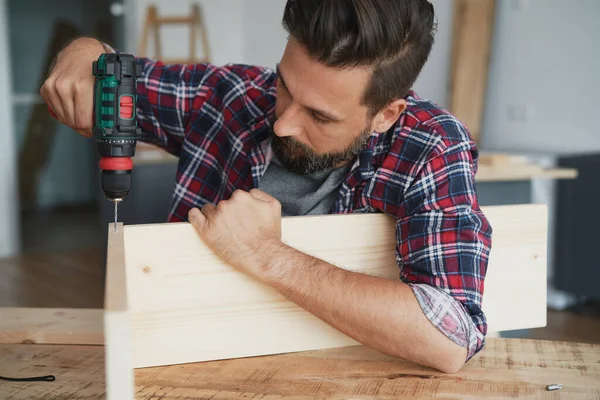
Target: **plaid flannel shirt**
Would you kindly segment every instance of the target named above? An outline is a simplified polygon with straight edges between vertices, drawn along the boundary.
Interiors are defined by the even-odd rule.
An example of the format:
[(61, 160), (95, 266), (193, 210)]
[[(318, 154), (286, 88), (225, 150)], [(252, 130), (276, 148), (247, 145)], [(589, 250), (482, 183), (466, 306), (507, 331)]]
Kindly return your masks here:
[[(491, 243), (491, 227), (479, 208), (474, 185), (477, 151), (466, 128), (453, 116), (433, 103), (420, 98), (412, 91), (407, 97), (408, 107), (394, 126), (387, 132), (372, 134), (367, 147), (354, 162), (331, 209), (330, 213), (386, 213), (396, 219), (397, 259), (400, 279), (411, 287), (422, 310), (431, 323), (454, 342), (466, 348), (468, 360), (483, 347), (487, 326), (481, 307), (484, 283)], [(237, 189), (249, 190), (257, 186), (271, 159), (270, 138), (276, 99), (276, 73), (270, 69), (243, 65), (167, 65), (139, 57), (143, 73), (138, 83), (138, 119), (142, 129), (142, 141), (158, 145), (179, 158), (176, 182), (168, 221), (186, 221), (189, 209), (226, 199)]]

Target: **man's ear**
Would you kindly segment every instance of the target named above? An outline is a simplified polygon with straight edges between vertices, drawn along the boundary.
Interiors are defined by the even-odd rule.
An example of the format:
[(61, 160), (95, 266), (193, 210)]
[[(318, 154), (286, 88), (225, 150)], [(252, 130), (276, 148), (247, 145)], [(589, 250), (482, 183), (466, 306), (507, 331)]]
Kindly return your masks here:
[(373, 131), (378, 132), (384, 132), (391, 128), (391, 127), (398, 119), (407, 106), (406, 100), (402, 99), (397, 99), (386, 106), (373, 118), (372, 127)]

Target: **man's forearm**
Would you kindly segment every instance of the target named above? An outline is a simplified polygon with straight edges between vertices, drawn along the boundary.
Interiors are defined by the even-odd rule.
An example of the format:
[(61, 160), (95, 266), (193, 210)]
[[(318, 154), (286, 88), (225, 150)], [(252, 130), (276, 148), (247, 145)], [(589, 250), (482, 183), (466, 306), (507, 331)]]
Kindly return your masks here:
[(424, 315), (410, 287), (402, 282), (347, 271), (305, 254), (285, 245), (280, 245), (270, 255), (267, 268), (268, 274), (267, 282), (289, 299), (342, 332), (367, 346), (391, 355), (403, 358), (447, 372), (455, 372), (465, 363), (467, 353), (466, 349), (457, 345), (440, 332)]

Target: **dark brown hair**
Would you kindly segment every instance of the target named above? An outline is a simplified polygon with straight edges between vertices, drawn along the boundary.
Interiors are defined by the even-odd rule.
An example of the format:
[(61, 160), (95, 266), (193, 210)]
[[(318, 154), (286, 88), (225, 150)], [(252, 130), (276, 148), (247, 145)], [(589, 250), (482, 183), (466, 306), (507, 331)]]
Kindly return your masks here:
[(429, 56), (434, 40), (434, 8), (427, 0), (287, 0), (283, 18), (283, 28), (306, 48), (310, 56), (328, 66), (342, 68), (364, 66), (372, 66), (372, 77), (364, 96), (363, 102), (374, 115), (393, 100), (405, 97), (411, 88)]

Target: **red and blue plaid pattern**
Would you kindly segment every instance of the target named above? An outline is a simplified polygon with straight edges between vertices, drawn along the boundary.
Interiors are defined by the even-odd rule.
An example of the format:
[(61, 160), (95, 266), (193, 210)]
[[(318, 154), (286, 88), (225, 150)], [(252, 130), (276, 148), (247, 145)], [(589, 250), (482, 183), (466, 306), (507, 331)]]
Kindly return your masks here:
[[(384, 212), (397, 219), (397, 260), (401, 280), (411, 285), (426, 316), (449, 338), (468, 348), (469, 359), (482, 347), (487, 326), (481, 307), (485, 276), (491, 244), (491, 227), (479, 208), (474, 185), (477, 151), (465, 127), (453, 116), (430, 101), (422, 100), (412, 91), (407, 97), (408, 107), (394, 127), (387, 132), (372, 134), (366, 150), (357, 158), (340, 190), (330, 213)], [(226, 199), (237, 189), (249, 190), (257, 186), (272, 157), (270, 143), (276, 98), (276, 73), (270, 69), (241, 65), (168, 65), (142, 58), (143, 76), (138, 83), (138, 114), (144, 141), (155, 144), (180, 157), (169, 221), (186, 221), (189, 209)]]

